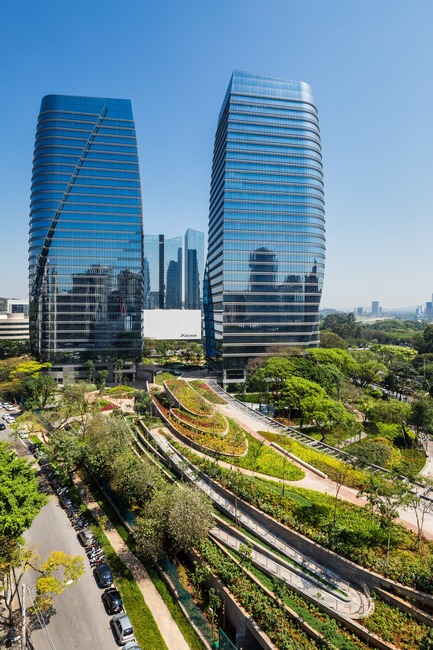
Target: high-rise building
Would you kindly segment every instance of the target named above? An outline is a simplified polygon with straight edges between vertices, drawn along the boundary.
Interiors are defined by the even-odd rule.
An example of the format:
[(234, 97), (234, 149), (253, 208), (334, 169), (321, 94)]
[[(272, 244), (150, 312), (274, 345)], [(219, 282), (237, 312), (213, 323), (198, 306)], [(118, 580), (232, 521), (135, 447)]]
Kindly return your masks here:
[(381, 309), (379, 301), (372, 301), (371, 306), (371, 312), (372, 316), (380, 316), (381, 314)]
[(202, 302), (202, 291), (204, 260), (204, 232), (188, 229), (184, 238), (184, 247), (181, 236), (166, 239), (163, 234), (158, 235), (146, 234), (144, 238), (144, 310), (165, 309), (175, 309), (200, 310)]
[(143, 242), (141, 193), (136, 134), (130, 100), (51, 95), (43, 98), (37, 126), (34, 154), (31, 201), (29, 246), (30, 334), (32, 351), (38, 358), (71, 363), (88, 359), (100, 360), (117, 358), (132, 359), (141, 354), (142, 344), (141, 314), (143, 305)]
[(185, 234), (185, 297), (184, 301), (186, 309), (196, 309), (198, 310), (202, 308), (203, 294), (204, 256), (204, 234), (203, 232), (188, 228)]
[(215, 140), (211, 182), (208, 249), (204, 289), (204, 309), (207, 359), (220, 373), (223, 384), (243, 380), (248, 360), (253, 357), (271, 355), (283, 346), (317, 346), (319, 341), (318, 313), (324, 274), (325, 248), (323, 179), (320, 137), (317, 112), (310, 86), (302, 82), (290, 81), (244, 72), (234, 71), (219, 116)]

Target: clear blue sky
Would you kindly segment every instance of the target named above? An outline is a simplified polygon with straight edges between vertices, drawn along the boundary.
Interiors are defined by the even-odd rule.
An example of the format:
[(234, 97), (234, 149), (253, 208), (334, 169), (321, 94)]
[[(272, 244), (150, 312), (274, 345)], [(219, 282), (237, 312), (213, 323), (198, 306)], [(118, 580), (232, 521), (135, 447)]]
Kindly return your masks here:
[(35, 126), (42, 96), (51, 93), (132, 98), (138, 135), (143, 196), (145, 232), (179, 235), (189, 226), (207, 232), (209, 188), (214, 133), (218, 114), (233, 68), (310, 82), (314, 90), (322, 132), (327, 218), (327, 259), (322, 307), (351, 308), (378, 300), (386, 307), (412, 306), (429, 300), (433, 289), (431, 269), (433, 230), (431, 191), (433, 174), (432, 117), (433, 109), (433, 3), (429, 0), (209, 0), (0, 0), (0, 56), (1, 64), (0, 141), (0, 296), (27, 296), (28, 207)]

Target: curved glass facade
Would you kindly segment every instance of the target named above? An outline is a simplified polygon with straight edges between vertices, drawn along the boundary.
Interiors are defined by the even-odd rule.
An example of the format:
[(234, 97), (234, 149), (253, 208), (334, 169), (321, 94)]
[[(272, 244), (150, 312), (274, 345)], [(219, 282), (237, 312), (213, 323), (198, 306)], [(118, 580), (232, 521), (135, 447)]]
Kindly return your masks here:
[(32, 352), (39, 358), (52, 361), (99, 360), (118, 358), (133, 359), (140, 355), (142, 346), (141, 313), (143, 306), (143, 240), (141, 191), (136, 136), (130, 100), (49, 95), (43, 98), (37, 125), (34, 153), (31, 198), (29, 248), (30, 336)]
[(222, 372), (224, 380), (239, 380), (250, 357), (273, 354), (279, 346), (317, 346), (319, 341), (318, 314), (324, 274), (325, 244), (323, 178), (318, 117), (311, 89), (307, 84), (248, 73), (234, 71), (220, 114), (215, 140), (211, 182), (208, 251), (204, 291), (204, 302), (207, 356), (210, 362)]

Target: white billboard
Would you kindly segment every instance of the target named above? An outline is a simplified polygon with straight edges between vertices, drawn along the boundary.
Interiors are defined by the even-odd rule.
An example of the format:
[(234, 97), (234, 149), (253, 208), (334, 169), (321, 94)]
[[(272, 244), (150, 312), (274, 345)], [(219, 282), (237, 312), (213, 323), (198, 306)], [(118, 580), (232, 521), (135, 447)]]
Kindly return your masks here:
[(171, 310), (158, 309), (154, 310), (143, 310), (143, 332), (145, 338), (152, 338), (158, 340), (201, 340), (202, 336), (201, 314), (201, 310)]

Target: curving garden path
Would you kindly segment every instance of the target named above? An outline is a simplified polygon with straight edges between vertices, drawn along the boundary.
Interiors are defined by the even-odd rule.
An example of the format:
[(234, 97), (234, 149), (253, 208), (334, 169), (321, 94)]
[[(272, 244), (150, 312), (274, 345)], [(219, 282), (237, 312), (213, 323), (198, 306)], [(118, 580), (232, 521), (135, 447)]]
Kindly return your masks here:
[[(245, 406), (238, 406), (234, 399), (230, 399), (226, 405), (217, 405), (218, 410), (235, 421), (250, 434), (266, 445), (270, 446), (270, 442), (260, 435), (259, 431), (267, 431), (281, 434), (281, 429), (268, 418)], [(299, 464), (305, 473), (304, 478), (291, 484), (335, 496), (337, 487), (335, 482), (328, 478), (322, 478), (312, 471)], [(358, 497), (358, 490), (342, 485), (338, 497), (360, 506), (365, 505), (366, 501), (363, 497)], [(417, 529), (416, 517), (413, 510), (401, 508), (399, 512), (398, 522), (416, 533)], [(433, 442), (428, 442), (426, 465), (420, 474), (433, 476)], [(425, 519), (423, 533), (426, 538), (433, 540), (433, 506), (432, 511), (426, 514)], [(267, 480), (282, 482), (282, 480), (266, 475)], [(249, 470), (238, 469), (243, 473), (252, 474)], [(215, 382), (210, 381), (209, 385), (213, 390)], [(286, 485), (291, 483), (287, 480)]]

